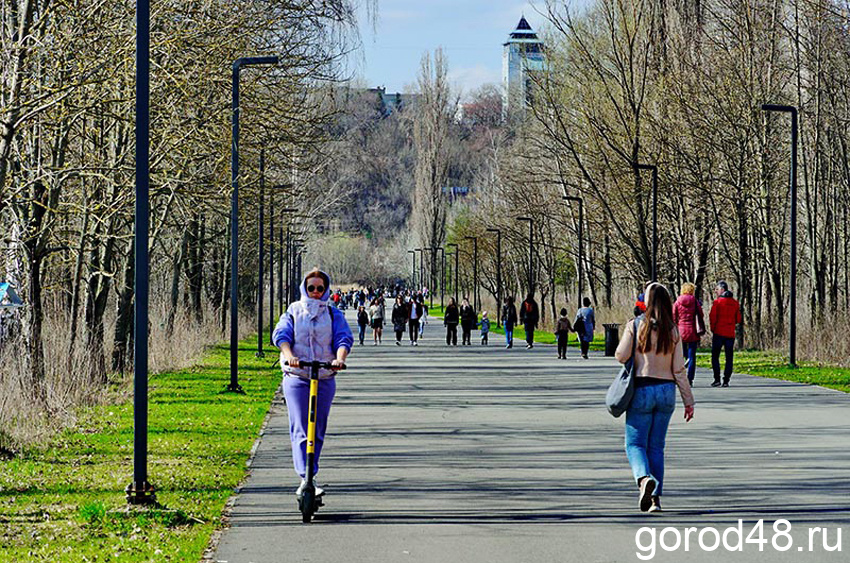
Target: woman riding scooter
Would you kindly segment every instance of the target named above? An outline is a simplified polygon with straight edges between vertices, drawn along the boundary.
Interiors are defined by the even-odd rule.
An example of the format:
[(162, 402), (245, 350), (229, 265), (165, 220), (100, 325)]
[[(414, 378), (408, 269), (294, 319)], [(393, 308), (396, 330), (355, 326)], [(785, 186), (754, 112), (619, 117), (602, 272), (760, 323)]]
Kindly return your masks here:
[[(301, 478), (301, 483), (296, 491), (296, 497), (300, 496), (306, 484), (306, 453), (310, 384), (310, 370), (297, 367), (300, 361), (307, 362), (317, 361), (329, 362), (335, 367), (344, 368), (346, 358), (353, 344), (352, 333), (343, 313), (329, 306), (330, 286), (330, 277), (317, 268), (307, 274), (300, 287), (301, 299), (291, 304), (286, 313), (282, 315), (273, 333), (273, 342), (281, 351), (281, 364), (284, 373), (283, 388), (289, 415), (292, 452), (295, 471)], [(317, 405), (314, 474), (318, 471), (318, 462), (324, 439), (330, 409), (336, 390), (335, 371), (331, 369), (322, 369), (319, 374), (319, 384)], [(321, 496), (325, 491), (316, 485), (316, 495)]]

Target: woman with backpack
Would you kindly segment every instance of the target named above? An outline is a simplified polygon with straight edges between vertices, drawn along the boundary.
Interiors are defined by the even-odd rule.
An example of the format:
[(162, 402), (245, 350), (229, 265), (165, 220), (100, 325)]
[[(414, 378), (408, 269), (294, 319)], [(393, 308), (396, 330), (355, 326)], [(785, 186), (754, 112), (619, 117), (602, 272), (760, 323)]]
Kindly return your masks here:
[(625, 449), (639, 492), (639, 507), (642, 512), (662, 510), (660, 500), (664, 481), (664, 450), (669, 423), (675, 408), (675, 391), (677, 387), (685, 407), (684, 420), (689, 421), (694, 417), (694, 399), (690, 385), (684, 373), (684, 363), (681, 338), (673, 320), (672, 303), (668, 290), (662, 284), (654, 283), (647, 288), (646, 315), (627, 324), (615, 354), (619, 362), (626, 363), (631, 357), (634, 342), (634, 394), (626, 412), (625, 435)]

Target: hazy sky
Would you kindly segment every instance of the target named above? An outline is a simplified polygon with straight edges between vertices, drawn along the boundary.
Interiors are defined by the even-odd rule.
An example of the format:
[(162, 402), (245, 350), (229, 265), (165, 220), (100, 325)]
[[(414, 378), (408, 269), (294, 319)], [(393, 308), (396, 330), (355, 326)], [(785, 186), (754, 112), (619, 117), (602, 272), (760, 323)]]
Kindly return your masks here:
[[(415, 83), (421, 58), (424, 53), (442, 47), (448, 59), (450, 75), (453, 84), (466, 93), (487, 82), (501, 84), (502, 46), (523, 14), (535, 31), (540, 31), (545, 19), (536, 11), (544, 9), (541, 1), (501, 0), (380, 0), (377, 28), (374, 32), (365, 20), (361, 20), (363, 51), (356, 69), (370, 87), (385, 86), (388, 92), (401, 92)], [(587, 0), (574, 0), (574, 4), (584, 4)]]

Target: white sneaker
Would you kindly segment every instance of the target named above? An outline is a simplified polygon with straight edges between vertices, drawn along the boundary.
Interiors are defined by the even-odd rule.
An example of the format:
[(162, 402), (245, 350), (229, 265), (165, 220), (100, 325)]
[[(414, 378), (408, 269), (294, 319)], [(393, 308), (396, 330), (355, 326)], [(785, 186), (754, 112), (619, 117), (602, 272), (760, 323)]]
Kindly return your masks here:
[(418, 346), (418, 342), (416, 341), (414, 341), (413, 344), (414, 346)]
[[(302, 479), (300, 484), (296, 491), (296, 497), (300, 499), (307, 484), (306, 479)], [(315, 494), (317, 497), (325, 494), (324, 489), (316, 483), (314, 481)]]

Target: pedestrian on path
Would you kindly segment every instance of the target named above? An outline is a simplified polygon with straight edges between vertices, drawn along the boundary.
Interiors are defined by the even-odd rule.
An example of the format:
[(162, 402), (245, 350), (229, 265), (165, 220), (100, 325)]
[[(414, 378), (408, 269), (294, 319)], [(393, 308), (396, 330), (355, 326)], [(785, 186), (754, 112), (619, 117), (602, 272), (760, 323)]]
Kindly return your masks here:
[(685, 359), (687, 364), (687, 375), (689, 382), (693, 386), (696, 364), (696, 351), (702, 335), (705, 331), (704, 313), (701, 305), (695, 296), (695, 284), (686, 281), (681, 287), (681, 293), (673, 307), (673, 319), (676, 324), (682, 339)]
[(513, 347), (513, 331), (518, 319), (517, 312), (513, 296), (508, 296), (505, 300), (502, 313), (502, 317), (504, 325), (506, 344), (506, 349), (509, 349)]
[(573, 329), (568, 318), (568, 312), (566, 308), (562, 308), (560, 311), (560, 316), (557, 323), (555, 334), (557, 341), (559, 359), (566, 359), (567, 348), (569, 339), (569, 332)]
[(370, 308), (371, 325), (373, 329), (374, 346), (382, 342), (382, 332), (384, 321), (385, 310), (382, 298), (376, 296), (372, 301)]
[(446, 328), (446, 344), (456, 346), (457, 344), (457, 327), (459, 323), (459, 311), (454, 299), (449, 297), (449, 301), (444, 312), (444, 325)]
[(423, 311), (419, 326), (419, 338), (420, 340), (424, 339), (424, 331), (425, 327), (428, 323), (429, 308), (427, 304), (423, 298), (422, 305)]
[(422, 303), (423, 299), (422, 295), (418, 294), (411, 302), (407, 311), (408, 315), (409, 333), (410, 344), (413, 346), (418, 346), (418, 341), (420, 322), (423, 315), (424, 308)]
[(481, 331), (480, 336), (482, 345), (488, 345), (489, 340), (490, 322), (487, 311), (483, 311), (480, 323), (480, 327)]
[(725, 360), (722, 387), (728, 387), (733, 369), (733, 359), (735, 338), (737, 325), (742, 324), (743, 320), (739, 302), (733, 298), (726, 282), (722, 280), (717, 283), (715, 290), (716, 299), (713, 301), (710, 313), (710, 326), (712, 333), (712, 365), (714, 380), (710, 386), (715, 387), (721, 386), (720, 373), (720, 363), (719, 358), (721, 349), (725, 349)]
[(471, 331), (476, 328), (478, 323), (477, 314), (474, 309), (470, 304), (467, 297), (465, 297), (460, 308), (460, 315), (462, 331), (462, 345), (471, 345)]
[(591, 306), (591, 301), (587, 296), (583, 300), (583, 307), (579, 308), (573, 323), (573, 329), (577, 334), (579, 339), (582, 358), (588, 359), (589, 346), (594, 337), (595, 323), (595, 314), (594, 310)]
[(407, 309), (407, 305), (404, 301), (403, 295), (399, 294), (396, 299), (391, 315), (391, 319), (395, 334), (397, 347), (401, 345), (401, 340), (405, 331), (408, 316)]
[[(290, 434), (294, 467), (301, 480), (295, 494), (299, 497), (306, 484), (306, 450), (310, 387), (310, 370), (297, 367), (299, 360), (328, 362), (342, 368), (353, 344), (353, 338), (344, 313), (327, 305), (330, 294), (330, 277), (316, 268), (308, 273), (300, 286), (301, 299), (291, 304), (281, 317), (273, 332), (273, 342), (281, 351), (281, 364), (284, 376), (283, 387), (290, 423)], [(317, 474), (330, 410), (336, 389), (335, 370), (323, 369), (319, 373), (318, 402), (316, 406), (316, 422), (315, 453), (313, 473)], [(324, 494), (323, 488), (316, 485), (316, 495)]]
[(364, 306), (360, 305), (358, 309), (357, 319), (359, 330), (359, 343), (361, 346), (364, 345), (364, 340), (366, 332), (366, 329), (369, 323), (369, 315), (366, 311)]
[(521, 305), (519, 319), (524, 326), (526, 335), (527, 349), (533, 348), (534, 338), (534, 331), (538, 324), (539, 320), (539, 309), (538, 305), (534, 299), (533, 293), (529, 293), (526, 299)]
[(675, 408), (675, 390), (677, 386), (685, 407), (685, 420), (690, 421), (694, 414), (694, 400), (690, 385), (685, 375), (681, 337), (673, 321), (671, 299), (668, 290), (660, 284), (652, 283), (647, 290), (647, 310), (645, 316), (627, 324), (615, 354), (617, 360), (623, 364), (631, 358), (633, 342), (635, 343), (634, 372), (634, 395), (626, 412), (625, 433), (625, 449), (639, 491), (639, 507), (641, 511), (660, 511), (664, 479), (664, 450), (668, 426)]

